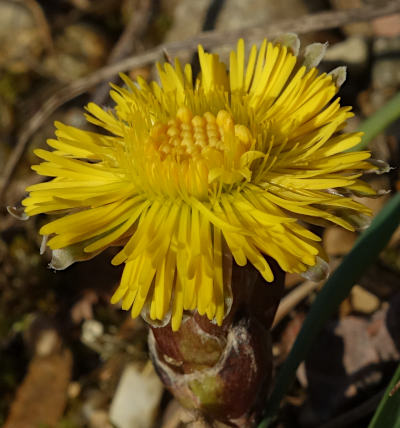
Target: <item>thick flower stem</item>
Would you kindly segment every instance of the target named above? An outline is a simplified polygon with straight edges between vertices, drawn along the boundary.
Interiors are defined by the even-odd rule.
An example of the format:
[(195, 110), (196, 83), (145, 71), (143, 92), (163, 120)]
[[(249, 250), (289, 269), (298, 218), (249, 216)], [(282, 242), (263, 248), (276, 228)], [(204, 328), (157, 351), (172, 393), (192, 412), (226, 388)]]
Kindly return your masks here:
[(251, 267), (242, 268), (234, 266), (232, 278), (233, 307), (221, 327), (210, 322), (207, 318), (196, 313), (184, 319), (179, 331), (173, 332), (170, 325), (163, 327), (152, 327), (149, 336), (149, 346), (152, 359), (158, 373), (165, 385), (184, 406), (204, 414), (209, 418), (242, 427), (252, 427), (259, 413), (259, 404), (269, 392), (272, 378), (272, 350), (269, 330), (282, 294), (284, 274), (272, 260), (268, 260), (274, 270), (275, 280), (270, 284), (266, 283), (255, 269)]

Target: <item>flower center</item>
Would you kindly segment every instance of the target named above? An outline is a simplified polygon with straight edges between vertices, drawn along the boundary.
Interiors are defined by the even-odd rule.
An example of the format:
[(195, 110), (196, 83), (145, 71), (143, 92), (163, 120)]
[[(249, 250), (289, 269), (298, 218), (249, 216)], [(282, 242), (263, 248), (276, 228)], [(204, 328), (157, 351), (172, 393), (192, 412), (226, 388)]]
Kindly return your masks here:
[(140, 167), (135, 169), (135, 177), (138, 181), (138, 186), (148, 191), (173, 197), (194, 196), (200, 200), (208, 200), (211, 195), (216, 195), (225, 190), (230, 191), (234, 185), (251, 180), (252, 174), (250, 167), (256, 141), (248, 127), (241, 124), (235, 124), (232, 116), (227, 110), (220, 110), (215, 116), (212, 112), (207, 112), (201, 115), (195, 115), (186, 107), (180, 107), (175, 116), (166, 122), (157, 122), (152, 127), (145, 145), (143, 163), (140, 160)]
[(208, 159), (217, 157), (222, 163), (225, 153), (235, 151), (235, 157), (240, 156), (249, 149), (252, 141), (252, 136), (250, 130), (244, 125), (235, 124), (231, 115), (225, 110), (220, 110), (216, 116), (209, 112), (204, 113), (202, 116), (197, 115), (193, 116), (192, 112), (186, 107), (181, 107), (177, 113), (176, 118), (171, 119), (166, 123), (156, 123), (151, 130), (149, 141), (152, 147), (160, 154), (161, 160), (171, 157), (179, 161), (187, 160), (191, 158), (195, 160)]

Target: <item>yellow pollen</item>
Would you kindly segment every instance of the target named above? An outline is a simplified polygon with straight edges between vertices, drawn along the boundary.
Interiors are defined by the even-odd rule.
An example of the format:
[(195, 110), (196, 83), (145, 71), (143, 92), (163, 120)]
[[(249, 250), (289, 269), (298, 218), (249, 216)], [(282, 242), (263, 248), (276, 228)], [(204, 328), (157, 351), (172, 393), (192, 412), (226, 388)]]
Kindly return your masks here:
[(188, 108), (184, 107), (180, 107), (177, 113), (177, 119), (179, 119), (180, 120), (182, 124), (190, 124), (191, 121), (193, 116), (191, 111)]
[(205, 120), (209, 123), (214, 123), (216, 122), (216, 118), (215, 117), (212, 113), (208, 112), (207, 111), (204, 115)]
[(250, 148), (252, 137), (250, 130), (246, 126), (239, 124), (235, 124), (231, 114), (225, 110), (220, 110), (216, 116), (210, 112), (206, 112), (202, 116), (198, 115), (194, 116), (188, 107), (182, 107), (177, 111), (176, 118), (172, 118), (166, 123), (156, 123), (150, 131), (149, 142), (160, 155), (162, 160), (171, 157), (181, 161), (193, 158), (193, 154), (204, 153), (204, 149), (209, 147), (220, 152), (223, 159), (226, 148), (226, 138), (228, 134), (236, 140), (238, 149), (237, 153), (241, 154)]
[(240, 141), (246, 145), (250, 145), (252, 137), (252, 136), (249, 130), (246, 126), (242, 125), (235, 125), (234, 129), (235, 135)]

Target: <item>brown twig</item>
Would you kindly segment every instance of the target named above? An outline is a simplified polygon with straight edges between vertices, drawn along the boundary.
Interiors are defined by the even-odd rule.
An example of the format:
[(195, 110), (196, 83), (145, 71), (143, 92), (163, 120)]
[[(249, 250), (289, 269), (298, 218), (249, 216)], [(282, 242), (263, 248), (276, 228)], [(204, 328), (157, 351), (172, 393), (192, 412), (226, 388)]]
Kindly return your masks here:
[(400, 381), (398, 382), (397, 383), (390, 392), (389, 395), (391, 397), (398, 391), (400, 390)]
[(30, 138), (57, 108), (101, 82), (119, 73), (154, 62), (161, 58), (165, 49), (170, 54), (176, 55), (180, 52), (194, 50), (199, 43), (206, 47), (211, 47), (234, 44), (240, 36), (249, 41), (261, 40), (266, 37), (272, 37), (280, 33), (293, 32), (300, 34), (325, 29), (336, 28), (351, 22), (366, 21), (377, 17), (400, 12), (400, 0), (393, 0), (383, 4), (370, 5), (361, 8), (337, 11), (329, 11), (308, 15), (301, 18), (282, 20), (257, 27), (245, 28), (224, 32), (214, 31), (204, 32), (195, 37), (186, 40), (162, 44), (142, 54), (129, 57), (114, 64), (108, 65), (98, 70), (89, 76), (78, 79), (60, 90), (47, 100), (38, 112), (34, 114), (18, 137), (15, 147), (4, 169), (0, 182), (0, 200), (3, 199), (5, 190)]
[(287, 315), (305, 298), (313, 291), (322, 286), (323, 282), (304, 281), (303, 283), (298, 286), (282, 299), (280, 303), (274, 319), (273, 328)]

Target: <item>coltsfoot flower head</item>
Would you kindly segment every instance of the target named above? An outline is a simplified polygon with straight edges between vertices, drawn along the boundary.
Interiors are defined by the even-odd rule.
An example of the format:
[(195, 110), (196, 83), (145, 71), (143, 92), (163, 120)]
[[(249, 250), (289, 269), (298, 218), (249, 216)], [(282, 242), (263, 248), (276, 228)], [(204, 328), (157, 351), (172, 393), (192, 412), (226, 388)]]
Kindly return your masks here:
[(178, 330), (185, 310), (194, 310), (221, 324), (228, 310), (229, 272), (225, 260), (231, 256), (240, 267), (251, 262), (269, 283), (274, 278), (265, 256), (273, 257), (284, 271), (301, 273), (314, 266), (324, 256), (319, 237), (307, 229), (303, 222), (316, 223), (328, 221), (353, 231), (353, 214), (369, 214), (369, 210), (349, 197), (352, 192), (370, 195), (375, 193), (359, 179), (364, 169), (371, 169), (368, 152), (345, 152), (360, 142), (361, 133), (340, 133), (351, 113), (350, 107), (340, 107), (336, 75), (321, 74), (309, 61), (304, 63), (282, 42), (263, 42), (259, 48), (253, 45), (246, 60), (244, 41), (240, 40), (230, 56), (229, 72), (216, 54), (208, 54), (199, 46), (200, 75), (194, 80), (189, 64), (182, 68), (179, 62), (158, 67), (161, 85), (139, 78), (136, 84), (124, 75), (125, 88), (112, 85), (111, 96), (116, 104), (114, 110), (106, 110), (92, 103), (87, 106), (87, 121), (104, 129), (103, 133), (84, 131), (57, 122), (56, 138), (47, 142), (55, 151), (38, 150), (34, 152), (45, 161), (32, 168), (41, 175), (52, 177), (50, 181), (27, 187), (30, 194), (23, 202), (26, 214), (71, 212), (43, 226), (39, 233), (51, 236), (47, 244), (53, 251), (78, 244), (91, 256), (112, 245), (123, 246), (111, 263), (125, 265), (120, 285), (112, 298), (113, 303), (122, 300), (122, 309), (130, 309), (134, 318), (145, 310), (149, 319), (162, 322), (172, 316), (172, 329)]

